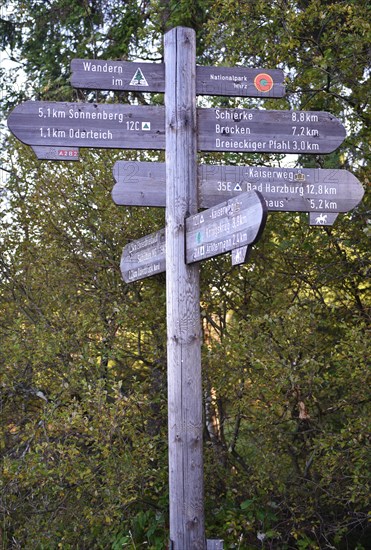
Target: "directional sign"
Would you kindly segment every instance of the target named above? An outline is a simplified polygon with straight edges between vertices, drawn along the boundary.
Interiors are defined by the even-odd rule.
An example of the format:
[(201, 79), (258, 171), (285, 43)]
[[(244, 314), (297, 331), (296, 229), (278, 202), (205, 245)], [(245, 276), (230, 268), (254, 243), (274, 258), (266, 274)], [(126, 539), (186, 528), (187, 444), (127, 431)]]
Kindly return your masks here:
[(11, 113), (8, 119), (8, 127), (18, 139), (28, 145), (74, 147), (118, 148), (127, 149), (165, 149), (165, 123), (163, 107), (122, 105), (113, 104), (71, 103), (28, 101), (17, 106)]
[(124, 247), (121, 259), (120, 267), (123, 279), (127, 283), (142, 279), (165, 271), (165, 228), (161, 230), (131, 242)]
[[(207, 208), (251, 190), (258, 190), (264, 198), (269, 211), (299, 211), (316, 213), (339, 212), (346, 212), (354, 208), (362, 199), (364, 190), (357, 178), (351, 173), (345, 170), (313, 169), (304, 168), (300, 169), (256, 166), (235, 166), (199, 165), (198, 173), (199, 207)], [(159, 206), (164, 207), (166, 203), (165, 180), (165, 163), (119, 161), (115, 163), (113, 172), (116, 183), (112, 192), (114, 202), (119, 205)], [(323, 218), (316, 223), (324, 225)]]
[(341, 144), (345, 137), (345, 129), (335, 117), (327, 112), (262, 110), (206, 108), (198, 110), (198, 149), (203, 151), (236, 152), (247, 153), (274, 152), (302, 154), (307, 153), (329, 153), (333, 151)]
[(315, 169), (304, 168), (300, 169), (254, 166), (229, 166), (201, 165), (198, 172), (200, 201), (200, 206), (206, 208), (220, 201), (250, 190), (257, 190), (261, 192), (266, 202), (269, 211), (338, 212), (346, 212), (354, 208), (362, 199), (364, 190), (357, 178), (351, 173), (345, 170)]
[(277, 69), (275, 70), (256, 69), (241, 67), (218, 67), (196, 66), (196, 94), (203, 95), (217, 95), (228, 96), (251, 97), (266, 97), (268, 98), (281, 97), (285, 96), (284, 75), (283, 71)]
[[(71, 63), (72, 74), (70, 83), (76, 88), (107, 90), (154, 92), (165, 92), (165, 65), (161, 63), (146, 63), (81, 59), (74, 59)], [(281, 97), (285, 96), (284, 74), (282, 70), (257, 69), (242, 67), (218, 67), (196, 66), (196, 95), (215, 95), (249, 97)]]
[(142, 63), (119, 61), (91, 60), (85, 59), (74, 59), (71, 63), (72, 76), (71, 77), (71, 84), (76, 88), (129, 91), (156, 92), (164, 92), (165, 86), (165, 65), (162, 63)]
[(31, 146), (36, 155), (39, 160), (67, 161), (79, 161), (79, 149), (75, 147), (59, 147), (37, 146)]
[(254, 243), (258, 240), (265, 226), (267, 211), (264, 200), (259, 192), (252, 191), (231, 199), (190, 217), (186, 219), (186, 262), (189, 264), (222, 254)]

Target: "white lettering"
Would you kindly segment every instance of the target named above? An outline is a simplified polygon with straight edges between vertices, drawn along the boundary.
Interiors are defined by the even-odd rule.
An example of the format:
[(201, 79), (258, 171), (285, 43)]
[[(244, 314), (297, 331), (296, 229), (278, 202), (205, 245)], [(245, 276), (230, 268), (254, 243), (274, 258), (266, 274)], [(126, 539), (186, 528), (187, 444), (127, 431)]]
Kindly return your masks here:
[(234, 121), (242, 120), (246, 120), (251, 121), (253, 118), (253, 112), (246, 110), (229, 110), (225, 109), (221, 110), (216, 108), (215, 113), (216, 119), (231, 120), (236, 120)]
[(264, 149), (266, 146), (266, 142), (260, 141), (251, 141), (246, 139), (238, 141), (227, 140), (223, 140), (219, 138), (216, 138), (215, 145), (216, 149), (229, 150), (234, 150), (238, 149), (245, 150), (255, 150), (253, 151)]
[(85, 130), (70, 128), (69, 131), (69, 137), (75, 139), (82, 139), (109, 140), (113, 140), (113, 135), (111, 131), (89, 130)]
[(113, 120), (123, 124), (124, 120), (124, 113), (115, 111), (110, 111), (102, 109), (98, 111), (97, 109), (92, 111), (90, 110), (81, 110), (77, 108), (70, 108), (68, 112), (68, 119), (89, 120)]
[(110, 73), (122, 74), (123, 70), (122, 66), (111, 63), (105, 62), (107, 63), (93, 63), (89, 61), (83, 61), (83, 67), (84, 71)]
[(232, 127), (226, 126), (221, 126), (218, 124), (216, 124), (216, 133), (227, 134), (250, 134), (251, 132), (249, 127), (245, 127), (231, 126)]

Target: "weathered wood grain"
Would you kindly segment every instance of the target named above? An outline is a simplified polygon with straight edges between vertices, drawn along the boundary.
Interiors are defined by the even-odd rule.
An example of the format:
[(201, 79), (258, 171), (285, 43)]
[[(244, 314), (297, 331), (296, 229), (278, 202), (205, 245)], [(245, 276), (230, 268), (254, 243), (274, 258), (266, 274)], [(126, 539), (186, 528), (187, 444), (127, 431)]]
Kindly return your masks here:
[(187, 266), (185, 262), (184, 241), (185, 233), (184, 218), (197, 212), (196, 157), (195, 57), (195, 35), (194, 30), (178, 27), (165, 34), (166, 97), (166, 276), (168, 351), (168, 396), (170, 523), (170, 539), (174, 550), (206, 549), (204, 518), (202, 393), (201, 370), (201, 334), (199, 300), (199, 270), (197, 265)]

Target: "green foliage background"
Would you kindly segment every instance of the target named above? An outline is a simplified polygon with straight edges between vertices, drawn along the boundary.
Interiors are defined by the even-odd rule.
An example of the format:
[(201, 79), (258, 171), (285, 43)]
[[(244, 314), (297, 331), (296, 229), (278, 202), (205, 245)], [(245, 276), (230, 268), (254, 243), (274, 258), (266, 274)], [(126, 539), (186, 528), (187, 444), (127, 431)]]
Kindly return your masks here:
[[(37, 162), (32, 150), (6, 134), (1, 154), (4, 173), (0, 215), (1, 445), (0, 547), (4, 549), (78, 549), (165, 548), (168, 541), (165, 276), (161, 275), (126, 286), (120, 277), (119, 262), (123, 245), (165, 225), (162, 209), (116, 207), (111, 198), (113, 164), (119, 159), (164, 160), (159, 152), (81, 150), (81, 163)], [(365, 549), (371, 544), (368, 527), (369, 403), (368, 371), (370, 302), (369, 289), (369, 194), (360, 205), (327, 228), (309, 227), (306, 214), (270, 213), (262, 240), (254, 247), (249, 264), (232, 269), (229, 257), (219, 257), (202, 263), (201, 311), (204, 335), (203, 360), (205, 427), (205, 483), (208, 538), (224, 538), (226, 548), (255, 549)], [(198, 64), (282, 68), (287, 76), (287, 97), (280, 99), (209, 98), (210, 102), (225, 106), (325, 110), (337, 116), (347, 127), (347, 138), (334, 154), (299, 157), (297, 165), (349, 169), (367, 189), (369, 184), (370, 8), (368, 1), (265, 1), (260, 0), (138, 1), (2, 0), (1, 43), (14, 65), (1, 67), (3, 114), (25, 99), (163, 103), (162, 95), (76, 91), (69, 85), (69, 63), (74, 58), (162, 60), (162, 34), (171, 27), (184, 24), (197, 30)], [(230, 164), (269, 165), (282, 163), (279, 155), (203, 154), (199, 161)]]

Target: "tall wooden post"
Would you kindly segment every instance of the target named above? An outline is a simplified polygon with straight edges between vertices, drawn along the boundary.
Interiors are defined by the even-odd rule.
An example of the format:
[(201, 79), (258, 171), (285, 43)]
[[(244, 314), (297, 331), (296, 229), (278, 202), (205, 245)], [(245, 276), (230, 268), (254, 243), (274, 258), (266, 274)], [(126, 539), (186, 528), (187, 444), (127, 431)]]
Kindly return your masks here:
[(166, 119), (166, 262), (168, 390), (170, 525), (170, 547), (174, 550), (204, 550), (206, 546), (204, 521), (203, 456), (203, 442), (201, 364), (201, 338), (199, 292), (199, 265), (187, 266), (185, 262), (185, 217), (197, 212), (196, 136), (195, 51), (195, 34), (192, 29), (177, 27), (168, 32), (164, 37), (166, 78), (165, 91)]

